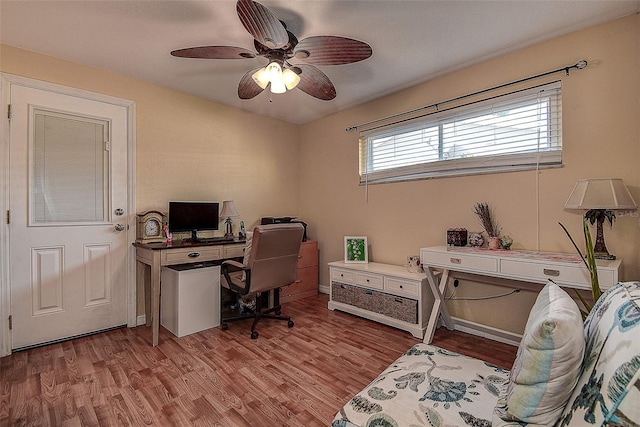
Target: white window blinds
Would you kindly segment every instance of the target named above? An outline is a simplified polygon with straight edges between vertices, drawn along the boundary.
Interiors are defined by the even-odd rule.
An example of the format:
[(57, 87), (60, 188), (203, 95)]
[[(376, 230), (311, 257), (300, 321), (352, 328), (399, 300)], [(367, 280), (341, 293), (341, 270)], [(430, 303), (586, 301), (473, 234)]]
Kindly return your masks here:
[(373, 183), (447, 176), (519, 170), (560, 165), (562, 160), (561, 97), (561, 82), (556, 82), (428, 114), (361, 132), (360, 143), (360, 179), (362, 183)]

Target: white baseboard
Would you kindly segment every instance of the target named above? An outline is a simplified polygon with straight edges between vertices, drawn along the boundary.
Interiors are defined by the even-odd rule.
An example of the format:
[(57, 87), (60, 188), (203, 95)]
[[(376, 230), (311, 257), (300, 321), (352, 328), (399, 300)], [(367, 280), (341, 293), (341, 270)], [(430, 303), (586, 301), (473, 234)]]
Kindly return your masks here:
[(521, 340), (522, 335), (485, 325), (452, 316), (455, 330), (486, 338), (515, 346), (518, 346)]
[(136, 326), (138, 326), (146, 325), (146, 315), (139, 315), (138, 317), (137, 315)]
[(329, 294), (330, 294), (330, 288), (329, 286), (319, 285), (319, 287), (318, 289), (320, 293)]

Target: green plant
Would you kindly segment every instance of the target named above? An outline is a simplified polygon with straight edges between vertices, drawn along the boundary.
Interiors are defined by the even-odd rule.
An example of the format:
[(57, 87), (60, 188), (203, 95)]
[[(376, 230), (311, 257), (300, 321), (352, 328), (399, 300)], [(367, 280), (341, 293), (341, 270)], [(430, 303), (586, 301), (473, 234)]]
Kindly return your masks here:
[[(583, 217), (583, 230), (586, 248), (586, 255), (583, 255), (569, 232), (561, 222), (559, 224), (567, 235), (589, 272), (591, 284), (593, 302), (595, 303), (600, 297), (602, 293), (599, 284), (596, 261), (593, 242), (589, 229), (588, 223), (589, 219), (587, 217)], [(587, 302), (577, 290), (575, 291), (583, 306), (580, 310), (584, 320), (589, 313), (592, 307), (592, 305)]]

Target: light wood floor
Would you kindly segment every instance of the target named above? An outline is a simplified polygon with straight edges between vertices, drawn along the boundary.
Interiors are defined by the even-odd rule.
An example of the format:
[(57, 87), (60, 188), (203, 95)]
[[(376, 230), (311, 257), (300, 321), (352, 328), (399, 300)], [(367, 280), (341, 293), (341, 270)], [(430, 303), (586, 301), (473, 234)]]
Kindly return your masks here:
[[(283, 321), (263, 320), (258, 327), (260, 338), (250, 340), (248, 321), (232, 323), (226, 332), (216, 328), (178, 339), (161, 327), (159, 347), (150, 347), (151, 329), (144, 327), (118, 330), (13, 354), (0, 360), (0, 426), (79, 426), (83, 425), (118, 426), (156, 425), (161, 426), (329, 426), (335, 414), (344, 404), (406, 350), (419, 341), (407, 333), (340, 312), (327, 310), (328, 295), (320, 295), (284, 305), (283, 313), (294, 316), (295, 326), (289, 329)], [(452, 333), (441, 328), (436, 333), (434, 344), (509, 368), (515, 357), (515, 347), (461, 333)]]

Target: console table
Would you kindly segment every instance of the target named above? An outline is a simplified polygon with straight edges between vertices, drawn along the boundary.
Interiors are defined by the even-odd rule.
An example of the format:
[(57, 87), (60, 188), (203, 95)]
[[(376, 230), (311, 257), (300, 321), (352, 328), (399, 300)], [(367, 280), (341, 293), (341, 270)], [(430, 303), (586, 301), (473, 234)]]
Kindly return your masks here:
[(163, 243), (133, 243), (136, 248), (137, 272), (137, 284), (143, 283), (145, 291), (145, 306), (146, 326), (152, 326), (152, 345), (157, 347), (158, 343), (160, 316), (160, 279), (161, 267), (169, 265), (202, 263), (212, 261), (243, 257), (245, 244), (245, 240), (237, 240), (232, 242), (223, 241), (203, 243), (197, 242), (175, 241), (171, 244)]
[[(420, 258), (426, 273), (428, 283), (435, 299), (425, 335), (424, 342), (431, 343), (440, 315), (447, 329), (454, 330), (454, 324), (443, 300), (443, 295), (451, 272), (459, 272), (494, 278), (513, 280), (543, 285), (550, 279), (562, 287), (590, 290), (591, 286), (588, 271), (578, 255), (527, 251), (493, 250), (481, 248), (447, 246), (426, 247), (420, 250)], [(609, 261), (597, 261), (600, 287), (604, 290), (618, 283), (621, 259)], [(442, 270), (439, 285), (436, 281), (434, 269)]]

